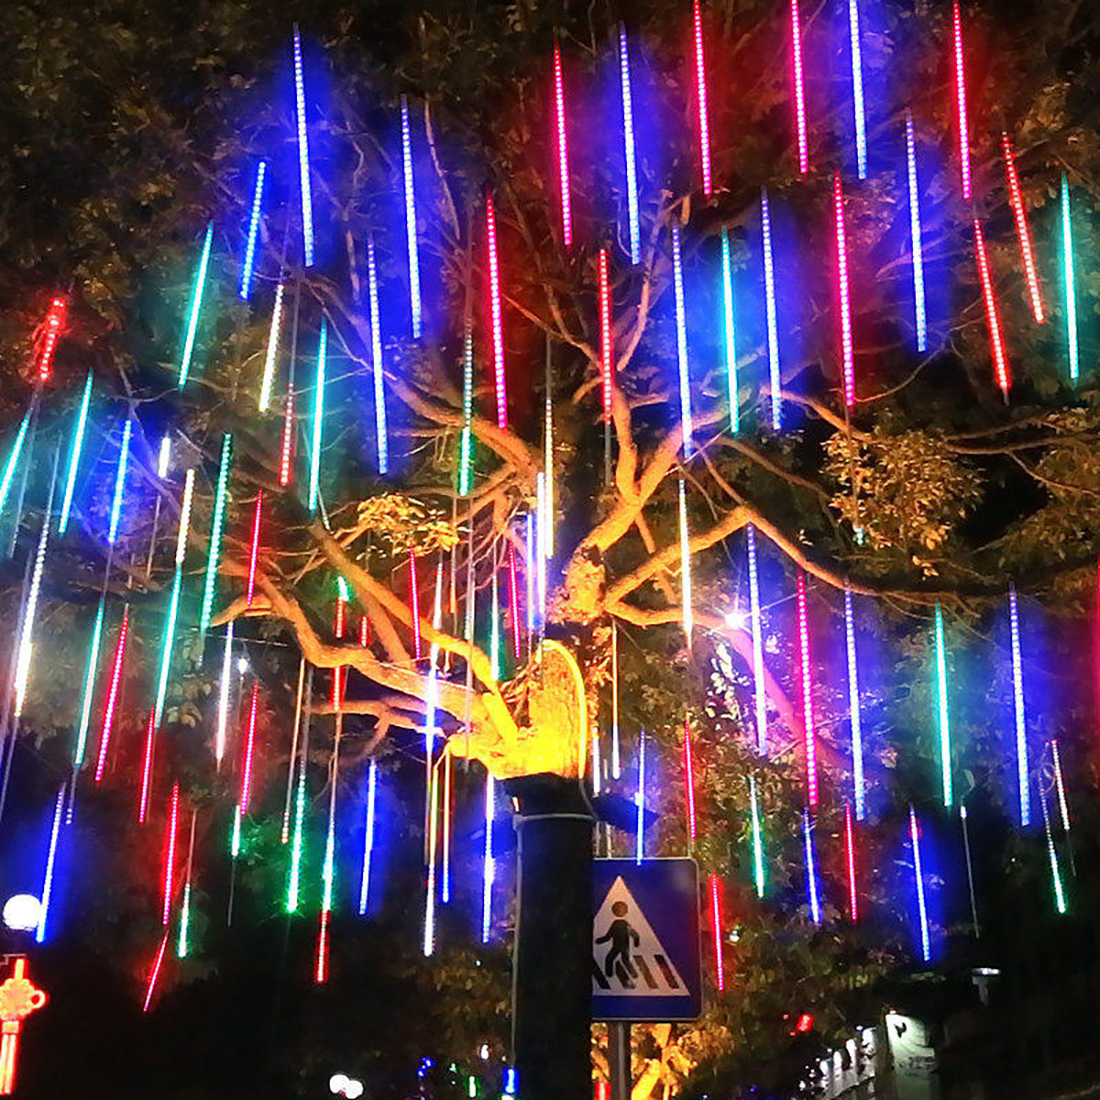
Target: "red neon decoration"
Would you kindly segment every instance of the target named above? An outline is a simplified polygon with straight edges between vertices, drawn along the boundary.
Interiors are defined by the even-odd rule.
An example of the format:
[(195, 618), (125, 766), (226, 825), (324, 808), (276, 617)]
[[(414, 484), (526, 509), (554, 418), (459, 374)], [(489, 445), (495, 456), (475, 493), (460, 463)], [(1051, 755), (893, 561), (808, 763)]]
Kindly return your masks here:
[(811, 662), (805, 578), (804, 574), (800, 573), (797, 582), (797, 604), (800, 656), (800, 669), (802, 689), (808, 803), (810, 807), (816, 807), (818, 800), (818, 787), (812, 689)]
[(285, 488), (291, 485), (294, 445), (295, 407), (295, 398), (289, 380), (284, 405), (284, 417), (279, 468), (279, 486)]
[(722, 920), (720, 886), (719, 875), (712, 873), (709, 877), (711, 900), (712, 933), (714, 942), (715, 954), (716, 980), (718, 992), (724, 991), (724, 976), (722, 934)]
[(145, 997), (142, 1010), (146, 1014), (149, 1009), (162, 966), (169, 935), (171, 930), (166, 928), (159, 946), (148, 978)]
[(170, 801), (166, 835), (162, 911), (162, 924), (166, 927), (169, 923), (171, 906), (173, 895), (173, 882), (176, 853), (179, 801), (179, 783), (173, 783)]
[(155, 708), (151, 708), (147, 728), (143, 755), (142, 774), (138, 813), (139, 824), (144, 824), (147, 818), (153, 757), (155, 726)]
[(858, 921), (858, 902), (854, 847), (853, 822), (850, 803), (846, 801), (845, 806), (845, 822), (846, 860), (849, 896), (850, 915), (853, 922)]
[(11, 1095), (14, 1088), (19, 1036), (23, 1020), (33, 1012), (43, 1008), (47, 1001), (47, 994), (35, 986), (26, 975), (27, 961), (26, 957), (17, 957), (14, 962), (12, 974), (0, 985), (0, 1095)]
[(414, 643), (414, 655), (418, 662), (422, 656), (422, 644), (420, 619), (418, 586), (415, 551), (410, 551), (409, 566), (410, 606)]
[(520, 626), (521, 620), (521, 610), (518, 593), (517, 570), (514, 544), (509, 540), (508, 548), (509, 570), (509, 608), (514, 655), (518, 662), (521, 656)]
[(555, 41), (553, 62), (554, 70), (555, 122), (563, 236), (565, 247), (570, 247), (572, 243), (572, 226), (566, 116), (565, 112), (563, 72), (559, 44)]
[(612, 327), (608, 248), (600, 249), (598, 263), (598, 295), (600, 347), (603, 411), (605, 419), (611, 419), (612, 385), (614, 366), (614, 340)]
[(104, 711), (94, 782), (99, 783), (103, 778), (113, 722), (117, 704), (122, 666), (124, 660), (128, 631), (129, 608), (126, 606), (120, 626), (112, 665), (109, 689)]
[(241, 780), (240, 801), (240, 812), (242, 816), (247, 813), (250, 800), (252, 781), (254, 748), (258, 706), (258, 680), (254, 680), (252, 689)]
[(507, 428), (507, 408), (506, 375), (504, 357), (501, 299), (495, 212), (492, 195), (488, 194), (487, 199), (486, 220), (491, 323), (498, 428)]
[(61, 297), (56, 297), (52, 300), (43, 325), (42, 343), (38, 360), (38, 378), (41, 383), (47, 382), (50, 377), (55, 350), (67, 314), (67, 301)]
[(694, 0), (693, 17), (695, 75), (699, 132), (702, 187), (704, 195), (709, 196), (712, 190), (711, 161), (705, 63), (700, 0)]
[(690, 726), (685, 716), (684, 725), (684, 759), (687, 821), (690, 844), (694, 846), (696, 839), (696, 815), (694, 773)]
[(247, 587), (247, 607), (251, 607), (253, 603), (260, 539), (263, 498), (263, 490), (261, 486), (257, 491), (252, 532), (249, 567)]
[(1008, 393), (1011, 385), (1010, 372), (997, 302), (989, 264), (984, 235), (980, 221), (975, 217), (974, 224), (974, 232), (976, 255), (989, 334), (996, 383), (1007, 400)]
[(801, 25), (798, 0), (791, 0), (790, 13), (792, 70), (799, 168), (801, 174), (806, 174), (809, 169), (808, 144)]
[(969, 203), (971, 196), (971, 175), (965, 69), (959, 1), (955, 0), (953, 8), (953, 34), (957, 121), (961, 178), (963, 198)]
[(1009, 136), (1003, 131), (1002, 144), (1010, 203), (1012, 208), (1025, 276), (1029, 300), (1036, 323), (1044, 323), (1045, 317), (1040, 286), (1022, 192), (1016, 165), (1014, 152)]
[(843, 189), (839, 172), (834, 174), (834, 207), (837, 256), (837, 275), (841, 332), (843, 380), (845, 403), (848, 408), (853, 407), (855, 394), (853, 338), (848, 255), (846, 236)]

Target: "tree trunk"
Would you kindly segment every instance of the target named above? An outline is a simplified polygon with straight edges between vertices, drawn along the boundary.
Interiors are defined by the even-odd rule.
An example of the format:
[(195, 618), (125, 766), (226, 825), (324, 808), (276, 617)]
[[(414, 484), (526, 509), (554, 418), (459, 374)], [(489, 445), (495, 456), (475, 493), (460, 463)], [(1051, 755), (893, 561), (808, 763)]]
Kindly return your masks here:
[(586, 1100), (591, 1094), (591, 935), (592, 913), (591, 874), (593, 817), (577, 780), (544, 774), (506, 781), (505, 789), (519, 803), (515, 820), (518, 839), (517, 910), (513, 979), (513, 1044), (519, 1095), (525, 1100)]

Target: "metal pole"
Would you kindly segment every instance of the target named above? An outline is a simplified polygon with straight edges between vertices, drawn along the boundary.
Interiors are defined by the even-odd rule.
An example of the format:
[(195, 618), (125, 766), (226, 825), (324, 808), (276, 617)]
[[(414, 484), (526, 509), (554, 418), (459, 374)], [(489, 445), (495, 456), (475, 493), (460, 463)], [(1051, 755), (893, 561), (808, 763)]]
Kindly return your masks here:
[(611, 1100), (630, 1100), (632, 1088), (631, 1055), (631, 1024), (627, 1022), (614, 1022), (608, 1024), (609, 1044), (609, 1060)]

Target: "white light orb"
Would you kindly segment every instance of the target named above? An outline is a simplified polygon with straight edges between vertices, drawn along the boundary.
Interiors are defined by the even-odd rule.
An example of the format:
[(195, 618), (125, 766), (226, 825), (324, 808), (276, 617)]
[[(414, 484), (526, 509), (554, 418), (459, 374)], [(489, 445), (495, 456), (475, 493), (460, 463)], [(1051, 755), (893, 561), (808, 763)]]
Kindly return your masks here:
[(357, 1100), (363, 1095), (364, 1089), (362, 1082), (356, 1079), (349, 1079), (348, 1083), (345, 1087), (344, 1092), (344, 1096), (349, 1100)]
[(14, 931), (30, 931), (38, 927), (41, 910), (41, 904), (38, 898), (29, 894), (18, 894), (9, 898), (3, 906), (2, 919), (5, 926)]
[(248, 660), (243, 656), (238, 659), (237, 666), (239, 674), (243, 675), (248, 672), (249, 668)]
[(347, 1095), (346, 1090), (349, 1083), (349, 1079), (346, 1074), (339, 1073), (333, 1075), (329, 1081), (330, 1092), (335, 1095)]
[(737, 630), (744, 630), (749, 619), (744, 611), (736, 610), (726, 614), (725, 619), (728, 626)]

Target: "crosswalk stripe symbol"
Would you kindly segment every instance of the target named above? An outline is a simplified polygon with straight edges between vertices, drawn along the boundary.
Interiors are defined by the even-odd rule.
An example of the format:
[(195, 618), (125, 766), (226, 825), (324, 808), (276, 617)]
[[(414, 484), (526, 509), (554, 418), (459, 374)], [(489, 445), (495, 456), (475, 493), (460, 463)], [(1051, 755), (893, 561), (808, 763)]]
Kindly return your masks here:
[(620, 875), (614, 881), (596, 914), (594, 922), (592, 971), (594, 995), (623, 995), (633, 997), (690, 996), (674, 963)]

